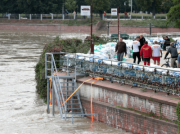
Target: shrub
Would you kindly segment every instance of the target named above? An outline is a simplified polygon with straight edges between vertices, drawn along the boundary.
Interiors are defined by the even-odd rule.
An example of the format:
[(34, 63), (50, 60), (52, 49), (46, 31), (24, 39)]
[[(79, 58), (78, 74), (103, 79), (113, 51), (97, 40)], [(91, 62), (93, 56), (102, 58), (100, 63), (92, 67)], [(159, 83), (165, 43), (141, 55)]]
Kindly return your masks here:
[[(95, 36), (97, 35), (92, 34), (92, 37), (94, 40), (94, 44), (97, 45), (102, 44), (106, 44), (108, 42), (107, 38), (103, 37)], [(91, 36), (87, 36), (84, 41), (85, 42), (86, 42), (90, 43), (91, 37)]]
[[(50, 43), (46, 45), (45, 46), (42, 53), (41, 53), (39, 61), (36, 66), (35, 69), (35, 78), (37, 85), (36, 87), (37, 91), (37, 92), (40, 96), (42, 98), (46, 101), (47, 95), (47, 80), (45, 78), (45, 53), (50, 52), (61, 52), (78, 53), (86, 53), (88, 52), (90, 48), (90, 44), (86, 43), (82, 43), (82, 40), (78, 39), (61, 39), (58, 37), (56, 37), (53, 42)], [(54, 56), (55, 60), (58, 60), (59, 56)]]

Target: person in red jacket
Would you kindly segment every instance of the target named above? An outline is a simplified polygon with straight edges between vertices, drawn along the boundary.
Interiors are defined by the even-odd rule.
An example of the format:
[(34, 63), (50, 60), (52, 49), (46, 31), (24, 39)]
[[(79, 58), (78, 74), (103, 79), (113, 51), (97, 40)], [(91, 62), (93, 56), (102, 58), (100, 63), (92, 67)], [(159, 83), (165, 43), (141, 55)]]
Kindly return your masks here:
[(144, 65), (146, 65), (150, 66), (150, 60), (152, 57), (152, 49), (149, 45), (148, 47), (148, 43), (146, 40), (145, 42), (141, 49), (140, 53), (141, 59), (143, 56)]
[(106, 12), (104, 10), (104, 18), (106, 18)]

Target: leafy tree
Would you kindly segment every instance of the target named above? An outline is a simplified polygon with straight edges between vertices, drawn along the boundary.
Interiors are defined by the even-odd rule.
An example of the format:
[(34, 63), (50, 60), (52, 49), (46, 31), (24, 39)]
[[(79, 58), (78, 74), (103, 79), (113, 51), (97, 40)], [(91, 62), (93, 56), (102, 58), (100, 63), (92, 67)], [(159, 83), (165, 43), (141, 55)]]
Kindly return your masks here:
[(65, 5), (66, 8), (72, 12), (76, 9), (78, 8), (78, 6), (76, 0), (66, 0)]
[(10, 0), (0, 0), (0, 11), (2, 12), (19, 13), (26, 13), (31, 14), (29, 13), (34, 14), (34, 13), (38, 14), (43, 13), (47, 14), (52, 13), (60, 13), (62, 6), (62, 0), (37, 0), (39, 1), (33, 0), (14, 0), (16, 1)]
[(160, 11), (167, 12), (165, 13), (169, 12), (170, 9), (173, 5), (173, 0), (162, 0), (161, 8), (162, 10)]
[(161, 6), (160, 5), (162, 4), (162, 0), (136, 0), (136, 4), (137, 3), (140, 8), (141, 6), (141, 10), (144, 11), (148, 10), (148, 8), (152, 9), (153, 16), (155, 16), (156, 11), (161, 11)]
[(17, 6), (17, 0), (0, 0), (0, 11), (3, 13), (9, 12), (10, 13), (19, 13)]
[(135, 10), (137, 12), (141, 10), (141, 6), (140, 8), (139, 4), (137, 0), (132, 0), (133, 4), (133, 9), (131, 10)]
[(79, 13), (80, 11), (80, 9), (82, 5), (86, 5), (87, 3), (86, 4), (85, 0), (76, 0), (77, 2), (78, 8), (77, 9)]
[(180, 29), (180, 0), (173, 0), (173, 2), (174, 6), (170, 8), (170, 10), (167, 15), (168, 20), (167, 23), (168, 24), (171, 22), (175, 22), (175, 27), (179, 27)]
[(90, 5), (92, 2), (93, 4), (93, 11), (96, 10), (94, 11), (98, 11), (102, 19), (102, 16), (103, 12), (108, 10), (109, 8), (110, 3), (109, 0), (85, 0), (86, 3)]
[(116, 1), (118, 0), (111, 0), (110, 2), (111, 8), (115, 8), (119, 7), (119, 12), (125, 12), (125, 9), (124, 2), (126, 2), (126, 12), (129, 11), (130, 11), (129, 2), (126, 0)]

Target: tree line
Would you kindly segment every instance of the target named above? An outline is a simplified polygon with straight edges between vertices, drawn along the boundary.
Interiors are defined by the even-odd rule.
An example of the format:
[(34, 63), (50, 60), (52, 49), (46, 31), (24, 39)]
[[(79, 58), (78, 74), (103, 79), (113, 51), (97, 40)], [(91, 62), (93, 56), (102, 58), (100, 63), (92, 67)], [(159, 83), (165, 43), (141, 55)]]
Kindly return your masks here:
[[(0, 0), (0, 12), (3, 13), (16, 13), (35, 14), (47, 14), (51, 13), (58, 14), (62, 13), (63, 6), (64, 4), (64, 10), (69, 10), (67, 11), (72, 12), (75, 10), (76, 12), (80, 12), (80, 9), (81, 5), (88, 5), (92, 3), (93, 3), (93, 12), (96, 13), (102, 13), (105, 11), (110, 13), (111, 12), (111, 8), (114, 8), (119, 7), (119, 12), (121, 13), (125, 12), (125, 9), (124, 2), (126, 2), (126, 12), (130, 12), (131, 9), (130, 4), (130, 0)], [(146, 11), (155, 13), (159, 13), (164, 12), (162, 13), (167, 13), (173, 4), (173, 0), (132, 0), (133, 1), (133, 11), (137, 12), (142, 11)]]

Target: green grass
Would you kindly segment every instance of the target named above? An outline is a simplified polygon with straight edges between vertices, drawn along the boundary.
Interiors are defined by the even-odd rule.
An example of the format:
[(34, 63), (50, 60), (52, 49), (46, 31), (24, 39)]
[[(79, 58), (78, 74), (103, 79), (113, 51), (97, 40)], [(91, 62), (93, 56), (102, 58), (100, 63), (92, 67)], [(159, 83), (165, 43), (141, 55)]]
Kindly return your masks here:
[[(157, 20), (151, 19), (153, 20), (120, 20), (120, 23), (119, 21), (120, 26), (127, 26), (142, 27), (147, 27), (151, 26), (149, 24), (151, 23), (152, 28), (153, 27), (167, 28), (168, 27), (174, 27), (174, 23), (170, 23), (167, 27), (166, 24), (166, 20)], [(112, 23), (111, 21), (111, 25), (117, 25), (117, 21), (113, 21)]]
[[(82, 20), (65, 20), (61, 22), (64, 24), (66, 24), (70, 26), (77, 25), (78, 26), (82, 25), (86, 25), (90, 26), (91, 24), (91, 20), (89, 19), (86, 19)], [(97, 19), (93, 19), (93, 20), (92, 24), (95, 25), (99, 22), (97, 21), (100, 21), (100, 18), (99, 20)]]

